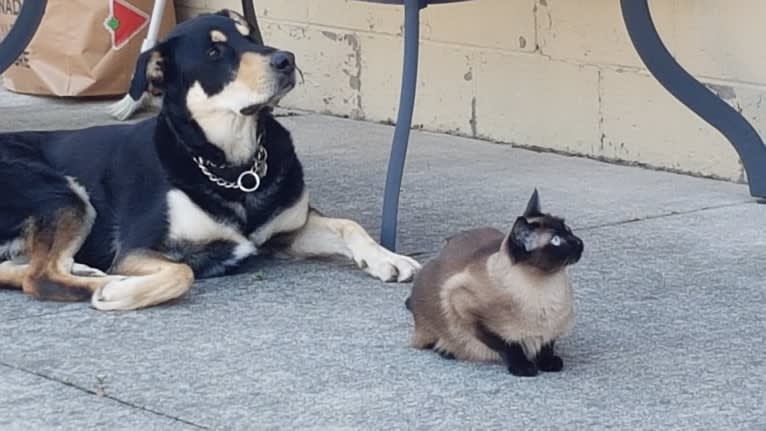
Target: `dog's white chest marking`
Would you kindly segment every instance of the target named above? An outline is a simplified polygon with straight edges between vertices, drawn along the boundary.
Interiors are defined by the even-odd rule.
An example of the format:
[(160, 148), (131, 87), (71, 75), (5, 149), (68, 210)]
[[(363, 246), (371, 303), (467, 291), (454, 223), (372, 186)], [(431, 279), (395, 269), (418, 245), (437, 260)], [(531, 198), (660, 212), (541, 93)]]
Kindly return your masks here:
[(247, 163), (254, 153), (257, 145), (257, 123), (255, 117), (238, 115), (236, 111), (253, 103), (249, 98), (250, 92), (238, 82), (232, 82), (221, 92), (211, 97), (206, 94), (198, 81), (188, 91), (186, 100), (188, 109), (203, 131), (208, 141), (214, 144), (224, 152), (228, 161), (232, 163)]
[(168, 241), (175, 242), (182, 242), (186, 241), (203, 244), (215, 241), (228, 241), (236, 244), (229, 263), (235, 263), (257, 252), (257, 249), (252, 242), (232, 226), (214, 219), (193, 202), (185, 193), (176, 189), (167, 193), (169, 232)]
[(309, 195), (305, 190), (301, 196), (295, 204), (279, 213), (279, 214), (260, 227), (250, 235), (250, 239), (257, 245), (260, 246), (274, 236), (280, 233), (296, 231), (305, 225), (308, 217), (309, 209)]

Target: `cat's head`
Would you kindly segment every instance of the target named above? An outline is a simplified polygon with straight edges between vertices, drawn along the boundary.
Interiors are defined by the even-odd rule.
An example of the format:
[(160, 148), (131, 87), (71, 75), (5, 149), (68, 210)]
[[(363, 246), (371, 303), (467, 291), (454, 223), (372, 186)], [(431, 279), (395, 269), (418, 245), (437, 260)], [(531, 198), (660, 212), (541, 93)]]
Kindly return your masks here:
[(508, 253), (514, 263), (522, 263), (538, 269), (546, 273), (555, 272), (566, 266), (577, 263), (580, 259), (584, 248), (583, 241), (572, 232), (563, 219), (541, 212), (538, 190), (535, 189), (528, 202), (527, 207), (523, 215), (517, 218), (505, 243)]

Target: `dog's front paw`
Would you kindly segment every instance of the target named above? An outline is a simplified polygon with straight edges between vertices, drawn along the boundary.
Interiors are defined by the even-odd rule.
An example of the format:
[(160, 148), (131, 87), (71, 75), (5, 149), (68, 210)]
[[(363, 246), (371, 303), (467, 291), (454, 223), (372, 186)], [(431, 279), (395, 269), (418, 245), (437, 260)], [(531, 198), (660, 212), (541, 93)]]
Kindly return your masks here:
[(374, 256), (358, 261), (360, 267), (374, 277), (386, 282), (407, 282), (412, 280), (414, 276), (421, 267), (420, 263), (410, 257), (393, 253), (379, 246)]

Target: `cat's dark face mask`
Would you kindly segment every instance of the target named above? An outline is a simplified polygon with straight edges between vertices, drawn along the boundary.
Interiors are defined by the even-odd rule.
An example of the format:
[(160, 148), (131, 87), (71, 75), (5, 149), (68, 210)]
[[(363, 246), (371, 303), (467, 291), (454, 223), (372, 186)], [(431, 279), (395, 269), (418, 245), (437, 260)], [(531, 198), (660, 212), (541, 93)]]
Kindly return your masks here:
[(540, 206), (538, 192), (535, 190), (523, 215), (517, 218), (509, 235), (508, 250), (513, 262), (522, 263), (536, 268), (544, 272), (554, 272), (566, 266), (577, 263), (581, 258), (584, 248), (583, 241), (572, 232), (563, 219), (542, 213)]

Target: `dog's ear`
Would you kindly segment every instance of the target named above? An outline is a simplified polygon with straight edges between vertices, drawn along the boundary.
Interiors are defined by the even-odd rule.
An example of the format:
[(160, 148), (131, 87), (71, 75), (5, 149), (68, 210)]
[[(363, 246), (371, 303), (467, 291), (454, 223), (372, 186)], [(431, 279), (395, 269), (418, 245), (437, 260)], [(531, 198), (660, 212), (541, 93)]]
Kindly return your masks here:
[(249, 22), (246, 17), (230, 9), (223, 9), (214, 13), (216, 15), (224, 16), (233, 20), (238, 31), (243, 35), (249, 38), (257, 44), (263, 45), (263, 39), (259, 28), (257, 22)]
[(161, 95), (166, 88), (166, 84), (171, 68), (172, 59), (169, 54), (174, 41), (172, 39), (163, 42), (148, 50), (140, 54), (137, 60), (130, 86), (129, 93), (130, 97), (134, 100), (139, 100), (146, 91), (156, 96)]

